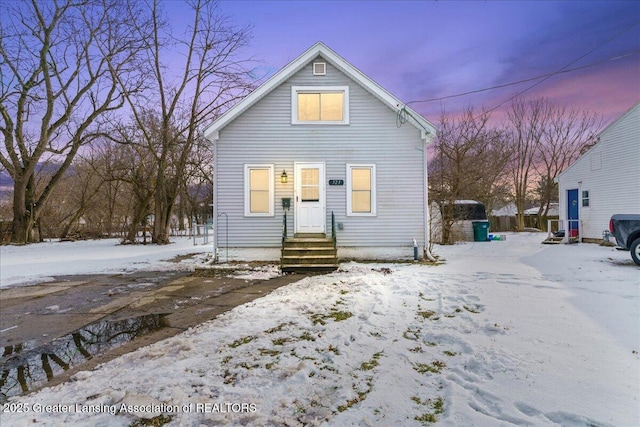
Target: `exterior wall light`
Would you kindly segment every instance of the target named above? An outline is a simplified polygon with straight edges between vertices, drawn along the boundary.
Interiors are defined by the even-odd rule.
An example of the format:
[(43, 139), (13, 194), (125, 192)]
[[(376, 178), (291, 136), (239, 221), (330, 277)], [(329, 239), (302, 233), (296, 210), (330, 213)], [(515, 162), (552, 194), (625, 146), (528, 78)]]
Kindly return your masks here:
[(287, 174), (285, 170), (283, 170), (281, 176), (281, 183), (286, 184), (288, 182), (288, 178)]

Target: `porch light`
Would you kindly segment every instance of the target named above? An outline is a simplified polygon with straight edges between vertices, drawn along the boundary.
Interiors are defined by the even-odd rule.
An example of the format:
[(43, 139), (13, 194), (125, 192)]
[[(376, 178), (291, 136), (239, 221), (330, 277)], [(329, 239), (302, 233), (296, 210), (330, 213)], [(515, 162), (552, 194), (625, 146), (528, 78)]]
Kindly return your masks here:
[(288, 178), (287, 174), (285, 170), (283, 170), (281, 176), (281, 183), (286, 184), (288, 182)]

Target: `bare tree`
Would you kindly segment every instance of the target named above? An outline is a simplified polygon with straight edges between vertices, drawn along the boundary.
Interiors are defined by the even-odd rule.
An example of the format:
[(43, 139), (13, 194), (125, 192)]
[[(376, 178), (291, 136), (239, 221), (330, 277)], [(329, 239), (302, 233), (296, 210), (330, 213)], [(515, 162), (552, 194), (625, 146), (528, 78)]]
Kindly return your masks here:
[(524, 229), (524, 214), (527, 199), (533, 189), (536, 163), (537, 162), (544, 130), (548, 117), (548, 105), (543, 99), (538, 99), (526, 101), (520, 98), (516, 98), (511, 105), (508, 115), (511, 131), (511, 143), (514, 151), (509, 168), (512, 182), (513, 196), (517, 211), (516, 220), (518, 230)]
[(239, 58), (239, 51), (249, 40), (249, 28), (237, 28), (218, 12), (216, 2), (201, 0), (186, 1), (184, 13), (191, 12), (189, 30), (182, 36), (172, 37), (157, 0), (152, 2), (153, 34), (146, 39), (147, 43), (149, 79), (149, 90), (140, 94), (127, 94), (126, 98), (133, 113), (134, 120), (142, 132), (144, 144), (152, 155), (155, 163), (153, 212), (154, 216), (153, 243), (168, 244), (172, 212), (181, 187), (184, 173), (190, 155), (205, 124), (219, 115), (232, 103), (247, 94), (252, 86), (247, 83), (250, 73), (244, 66), (249, 62)]
[(131, 187), (121, 177), (125, 168), (124, 164), (128, 159), (129, 153), (123, 146), (116, 144), (105, 138), (103, 138), (91, 146), (91, 151), (85, 158), (100, 180), (99, 196), (95, 204), (96, 208), (95, 216), (101, 228), (101, 234), (111, 237), (122, 234), (126, 225), (126, 218), (131, 216), (130, 208), (132, 197)]
[[(33, 226), (38, 231), (33, 233), (33, 241), (41, 241), (45, 238), (51, 238), (56, 237), (65, 238), (77, 232), (82, 218), (91, 204), (95, 200), (101, 184), (93, 172), (84, 168), (84, 164), (75, 160), (73, 166), (68, 169), (66, 174), (60, 179), (59, 184), (51, 190), (50, 197), (40, 206), (38, 217)], [(51, 174), (58, 170), (59, 165), (54, 164), (40, 163), (35, 174), (35, 186), (36, 192), (41, 192), (43, 187), (51, 180)]]
[(499, 197), (503, 184), (505, 168), (511, 153), (503, 131), (489, 125), (490, 117), (486, 112), (475, 114), (472, 108), (467, 108), (460, 118), (452, 118), (443, 112), (440, 119), (438, 137), (433, 145), (434, 151), (429, 170), (430, 198), (441, 205), (443, 242), (452, 244), (455, 239), (450, 232), (455, 220), (455, 200), (472, 199), (482, 202), (490, 208)]
[(517, 210), (517, 228), (521, 230), (524, 226), (524, 213), (526, 201), (534, 191), (538, 194), (540, 205), (538, 213), (538, 224), (543, 224), (549, 210), (550, 203), (557, 197), (556, 177), (579, 156), (584, 146), (591, 141), (602, 126), (602, 119), (593, 113), (563, 107), (545, 98), (538, 98), (530, 100), (515, 99), (508, 114), (510, 125), (513, 145), (515, 152), (510, 168), (513, 194)]
[(157, 169), (153, 151), (145, 143), (147, 138), (142, 134), (153, 130), (149, 125), (143, 131), (135, 122), (129, 125), (124, 125), (114, 129), (117, 135), (111, 138), (117, 139), (119, 143), (109, 147), (106, 152), (109, 156), (109, 160), (104, 171), (106, 181), (126, 183), (126, 190), (121, 192), (128, 194), (128, 205), (125, 209), (127, 213), (124, 223), (126, 230), (122, 243), (129, 244), (136, 243), (136, 235), (141, 226), (146, 238), (147, 217), (151, 214), (151, 206), (155, 191), (155, 185)]
[[(0, 2), (0, 77), (0, 114), (2, 118), (0, 133), (4, 139), (0, 152), (0, 161), (10, 174), (14, 181), (12, 242), (23, 243), (32, 241), (32, 228), (38, 219), (41, 209), (68, 169), (80, 148), (89, 143), (100, 133), (104, 117), (124, 105), (125, 95), (139, 88), (138, 74), (143, 70), (135, 61), (137, 55), (144, 46), (141, 34), (145, 12), (135, 1), (121, 0), (44, 1), (32, 0), (21, 2)], [(41, 189), (36, 188), (35, 175), (38, 164), (55, 158), (58, 167)]]
[(66, 194), (71, 198), (70, 203), (70, 215), (61, 224), (63, 226), (59, 236), (62, 239), (69, 238), (71, 234), (75, 234), (79, 232), (80, 224), (82, 220), (86, 229), (84, 234), (90, 233), (95, 235), (98, 231), (93, 223), (92, 219), (99, 217), (94, 208), (97, 204), (102, 193), (102, 188), (105, 182), (101, 180), (99, 174), (92, 165), (91, 153), (81, 156), (74, 164), (73, 171), (67, 179), (70, 183), (66, 188)]
[(207, 217), (211, 212), (211, 205), (213, 201), (213, 179), (212, 181), (213, 153), (211, 147), (201, 136), (197, 145), (197, 149), (193, 150), (192, 154), (185, 169), (185, 173), (182, 188), (180, 192), (180, 202), (182, 209), (182, 214), (178, 215), (179, 221), (178, 227), (183, 227), (182, 221), (186, 214), (189, 219), (189, 226), (192, 226), (191, 220), (194, 219), (199, 223), (204, 223)]
[(552, 201), (557, 199), (558, 188), (555, 180), (559, 173), (576, 160), (585, 146), (595, 139), (603, 124), (602, 118), (594, 113), (571, 109), (552, 103), (546, 99), (540, 102), (546, 112), (546, 122), (542, 130), (542, 138), (539, 147), (539, 154), (535, 169), (539, 178), (538, 187), (540, 198), (540, 208), (538, 214), (538, 224), (543, 225)]

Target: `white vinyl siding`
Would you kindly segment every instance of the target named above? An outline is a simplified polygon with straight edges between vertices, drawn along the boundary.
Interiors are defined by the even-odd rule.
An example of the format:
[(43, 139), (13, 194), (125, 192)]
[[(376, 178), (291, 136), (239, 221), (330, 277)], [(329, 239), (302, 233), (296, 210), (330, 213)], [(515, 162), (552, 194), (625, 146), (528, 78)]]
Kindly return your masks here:
[[(567, 190), (579, 188), (579, 215), (582, 238), (593, 239), (602, 239), (603, 231), (608, 229), (610, 217), (615, 214), (640, 213), (640, 168), (637, 163), (640, 156), (640, 103), (638, 103), (603, 131), (600, 136), (600, 141), (559, 175), (559, 211), (560, 219), (567, 219)], [(584, 206), (585, 198), (584, 191), (588, 191), (588, 207)]]
[(322, 76), (326, 75), (326, 63), (324, 62), (314, 62), (313, 65), (313, 75), (316, 76)]
[(376, 180), (375, 165), (347, 164), (347, 170), (346, 174), (347, 178), (347, 216), (376, 216)]
[(273, 165), (245, 165), (245, 216), (274, 216), (274, 169)]
[(292, 113), (291, 111), (292, 124), (349, 124), (349, 86), (293, 86), (291, 97)]

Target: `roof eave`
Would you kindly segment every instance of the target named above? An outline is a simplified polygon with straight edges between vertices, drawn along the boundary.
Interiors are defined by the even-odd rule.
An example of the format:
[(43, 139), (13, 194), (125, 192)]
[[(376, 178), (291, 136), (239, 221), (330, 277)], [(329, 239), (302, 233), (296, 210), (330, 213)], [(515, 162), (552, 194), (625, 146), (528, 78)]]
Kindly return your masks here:
[(204, 130), (204, 137), (211, 141), (217, 139), (220, 131), (241, 114), (305, 66), (318, 55), (322, 56), (334, 66), (363, 86), (394, 111), (398, 112), (403, 108), (408, 111), (412, 119), (408, 122), (421, 131), (422, 138), (428, 143), (436, 136), (436, 129), (433, 124), (416, 112), (344, 59), (322, 42), (318, 42), (280, 70), (246, 97), (228, 110)]

